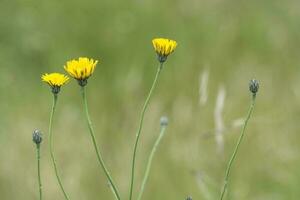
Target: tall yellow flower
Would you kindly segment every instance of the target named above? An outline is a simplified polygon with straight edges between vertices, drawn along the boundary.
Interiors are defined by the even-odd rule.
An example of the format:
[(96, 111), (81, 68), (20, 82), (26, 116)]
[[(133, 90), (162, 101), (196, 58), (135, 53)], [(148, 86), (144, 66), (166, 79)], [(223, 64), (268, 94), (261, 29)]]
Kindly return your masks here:
[(67, 62), (64, 68), (69, 74), (71, 76), (77, 80), (80, 86), (84, 86), (87, 84), (87, 80), (93, 73), (95, 69), (98, 62), (97, 60), (90, 59), (85, 57), (81, 57), (77, 60), (73, 59), (73, 60)]
[(49, 74), (47, 73), (41, 76), (42, 81), (47, 83), (52, 89), (52, 91), (55, 95), (56, 94), (60, 91), (60, 87), (67, 83), (67, 81), (70, 79), (66, 75), (58, 73), (51, 73)]
[(58, 96), (59, 91), (60, 93), (60, 88), (65, 84), (66, 84), (69, 79), (66, 75), (58, 73), (53, 73), (47, 74), (47, 73), (41, 76), (42, 81), (47, 83), (52, 89), (53, 97), (53, 103), (50, 116), (48, 134), (49, 132), (49, 141), (50, 153), (54, 169), (57, 180), (66, 200), (69, 200), (69, 198), (65, 191), (59, 175), (54, 155), (53, 148), (53, 141), (52, 126), (53, 118), (56, 107)]
[(153, 46), (158, 56), (158, 61), (162, 63), (165, 62), (168, 56), (169, 55), (175, 50), (177, 46), (177, 42), (173, 40), (169, 39), (161, 38), (156, 38), (152, 40), (152, 42)]
[[(150, 90), (144, 104), (141, 114), (139, 123), (139, 127), (137, 131), (134, 146), (132, 161), (131, 174), (131, 178), (129, 194), (129, 200), (132, 200), (133, 194), (135, 171), (136, 155), (138, 147), (140, 137), (143, 125), (143, 122), (146, 110), (147, 110), (151, 96), (158, 83), (159, 76), (162, 70), (164, 62), (165, 62), (167, 58), (175, 49), (177, 45), (177, 42), (173, 40), (162, 38), (156, 38), (152, 40), (152, 42), (154, 49), (157, 54), (157, 58), (160, 63)], [(141, 192), (138, 197), (138, 200), (140, 199), (143, 192), (144, 183), (142, 183), (142, 187)]]

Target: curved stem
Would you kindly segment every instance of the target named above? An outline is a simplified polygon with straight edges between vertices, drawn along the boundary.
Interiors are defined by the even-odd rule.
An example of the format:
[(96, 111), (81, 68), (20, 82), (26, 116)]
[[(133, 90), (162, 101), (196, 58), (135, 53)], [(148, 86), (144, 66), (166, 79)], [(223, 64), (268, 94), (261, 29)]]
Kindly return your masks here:
[(150, 99), (153, 92), (157, 84), (159, 76), (163, 66), (163, 63), (160, 63), (160, 65), (157, 70), (156, 75), (151, 88), (145, 102), (141, 113), (139, 125), (136, 135), (136, 139), (135, 141), (133, 154), (132, 163), (131, 177), (130, 190), (129, 200), (133, 199), (132, 198), (133, 189), (134, 181), (135, 164), (137, 148), (141, 132), (144, 118), (145, 112), (149, 104)]
[(256, 96), (254, 93), (252, 97), (252, 102), (248, 111), (247, 117), (246, 118), (237, 143), (234, 150), (232, 155), (230, 159), (226, 170), (226, 174), (225, 175), (223, 188), (221, 193), (220, 200), (223, 200), (223, 198), (225, 194), (227, 187), (232, 165), (235, 159), (240, 145), (242, 141), (245, 134), (245, 130), (254, 108)]
[(93, 145), (96, 152), (97, 158), (99, 162), (100, 165), (105, 173), (106, 176), (109, 181), (111, 187), (115, 197), (118, 200), (120, 200), (120, 196), (118, 191), (108, 170), (107, 169), (98, 147), (94, 133), (94, 131), (92, 125), (92, 124), (88, 110), (87, 98), (86, 97), (85, 87), (83, 86), (82, 85), (81, 89), (83, 101), (86, 118), (88, 125), (90, 135), (92, 139)]
[(36, 145), (37, 159), (38, 175), (39, 190), (39, 194), (40, 200), (42, 200), (42, 185), (40, 171), (40, 144), (38, 144)]
[(53, 141), (52, 126), (53, 118), (56, 107), (57, 99), (57, 94), (53, 94), (53, 103), (50, 116), (49, 127), (49, 145), (51, 157), (53, 165), (55, 172), (56, 177), (59, 184), (60, 188), (61, 189), (66, 200), (69, 200), (69, 198), (65, 191), (61, 181), (61, 179), (58, 172), (57, 166), (53, 149)]
[(149, 157), (147, 162), (146, 169), (142, 183), (139, 194), (137, 200), (140, 200), (144, 191), (145, 186), (148, 179), (151, 166), (153, 158), (154, 155), (159, 144), (161, 140), (164, 135), (165, 129), (166, 131), (166, 126), (162, 126), (160, 132), (160, 133), (157, 139), (156, 140), (154, 145), (152, 149)]

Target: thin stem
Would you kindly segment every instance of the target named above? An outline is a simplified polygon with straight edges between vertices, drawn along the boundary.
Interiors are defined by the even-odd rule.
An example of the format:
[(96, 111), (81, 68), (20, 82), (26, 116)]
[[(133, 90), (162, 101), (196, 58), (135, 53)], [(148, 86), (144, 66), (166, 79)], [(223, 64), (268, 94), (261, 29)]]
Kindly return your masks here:
[(53, 165), (55, 172), (56, 177), (59, 184), (60, 188), (63, 193), (64, 196), (66, 200), (69, 200), (69, 198), (65, 191), (61, 181), (61, 179), (58, 172), (57, 166), (53, 149), (53, 141), (52, 126), (53, 118), (56, 107), (57, 99), (57, 94), (54, 94), (53, 97), (53, 103), (50, 116), (49, 125), (49, 145), (51, 157)]
[(153, 92), (157, 84), (160, 73), (163, 67), (163, 63), (160, 63), (160, 65), (157, 70), (156, 75), (151, 88), (145, 102), (141, 113), (139, 126), (136, 135), (136, 139), (135, 141), (133, 154), (132, 163), (131, 177), (130, 190), (129, 200), (132, 200), (132, 195), (133, 191), (134, 181), (135, 164), (137, 148), (141, 132), (144, 118), (145, 112), (149, 104), (150, 99)]
[(228, 180), (230, 175), (232, 165), (235, 159), (239, 148), (245, 134), (245, 130), (254, 108), (256, 96), (254, 93), (252, 97), (252, 102), (248, 111), (247, 117), (246, 118), (242, 129), (237, 143), (234, 150), (232, 155), (230, 159), (227, 167), (225, 176), (224, 181), (223, 189), (221, 193), (220, 200), (223, 200), (223, 198), (225, 194), (228, 184)]
[(149, 157), (147, 162), (146, 169), (142, 183), (139, 194), (137, 200), (140, 200), (143, 194), (146, 183), (148, 179), (151, 166), (153, 158), (154, 155), (161, 140), (164, 135), (165, 129), (166, 131), (166, 126), (162, 126), (160, 132), (160, 133), (157, 139), (156, 140), (154, 145), (152, 149)]
[(109, 181), (110, 185), (112, 188), (113, 193), (117, 200), (120, 200), (120, 196), (118, 191), (112, 178), (108, 170), (107, 169), (101, 154), (98, 147), (94, 133), (94, 132), (88, 109), (85, 87), (83, 85), (81, 88), (82, 96), (86, 118), (88, 125), (89, 132), (92, 139), (93, 145), (96, 152), (97, 158), (99, 162), (100, 165), (104, 171), (106, 176)]
[(110, 183), (107, 184), (109, 184), (109, 188), (110, 188), (113, 194), (115, 199), (118, 199), (120, 197), (118, 196), (117, 195), (117, 194), (114, 190), (114, 189)]
[(37, 159), (38, 175), (39, 190), (39, 194), (40, 200), (42, 200), (42, 185), (40, 171), (40, 144), (38, 144), (36, 145)]

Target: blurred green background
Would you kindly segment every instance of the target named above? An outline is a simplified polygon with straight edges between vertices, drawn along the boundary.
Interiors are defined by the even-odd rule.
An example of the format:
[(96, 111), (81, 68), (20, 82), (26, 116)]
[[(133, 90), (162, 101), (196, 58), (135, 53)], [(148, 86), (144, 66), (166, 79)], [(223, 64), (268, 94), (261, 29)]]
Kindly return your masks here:
[[(147, 157), (159, 131), (159, 119), (163, 114), (169, 117), (169, 127), (154, 159), (149, 181), (143, 199), (181, 200), (189, 195), (196, 199), (207, 200), (218, 199), (226, 165), (240, 131), (238, 123), (246, 114), (250, 101), (248, 83), (251, 78), (259, 79), (261, 85), (254, 113), (250, 121), (245, 138), (233, 168), (227, 200), (298, 200), (300, 195), (300, 147), (299, 143), (300, 93), (299, 87), (300, 0), (165, 0), (139, 0), (127, 1), (105, 0), (100, 1), (92, 0), (39, 1), (33, 0), (2, 0), (0, 4), (0, 73), (1, 109), (0, 124), (0, 200), (38, 199), (35, 151), (31, 133), (35, 129), (39, 129), (45, 134), (42, 146), (42, 177), (45, 199), (63, 199), (55, 178), (48, 149), (47, 130), (52, 97), (49, 87), (40, 80), (41, 74), (48, 72), (64, 72), (63, 67), (66, 61), (83, 56), (101, 60), (94, 74), (90, 79), (87, 90), (91, 116), (103, 156), (120, 190), (123, 200), (128, 197), (131, 157), (140, 111), (155, 74), (157, 62), (151, 41), (154, 37), (166, 37), (178, 41), (178, 48), (167, 60), (146, 116), (138, 153), (135, 195), (139, 189)], [(55, 151), (59, 168), (65, 188), (72, 200), (114, 199), (104, 176), (98, 166), (83, 114), (79, 88), (76, 82), (72, 80), (61, 91), (54, 123)], [(216, 99), (219, 99), (221, 111), (221, 133), (216, 131)]]

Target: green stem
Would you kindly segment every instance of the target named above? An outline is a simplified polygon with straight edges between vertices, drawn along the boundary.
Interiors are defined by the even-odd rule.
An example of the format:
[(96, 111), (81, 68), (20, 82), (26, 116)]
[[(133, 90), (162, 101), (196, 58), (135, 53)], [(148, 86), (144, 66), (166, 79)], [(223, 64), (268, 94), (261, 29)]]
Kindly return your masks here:
[(252, 97), (252, 102), (248, 111), (247, 117), (246, 118), (237, 143), (234, 150), (232, 155), (230, 159), (226, 170), (226, 174), (225, 175), (223, 188), (221, 193), (220, 200), (223, 200), (223, 198), (225, 194), (227, 188), (229, 176), (231, 171), (232, 165), (235, 159), (239, 148), (245, 134), (245, 130), (254, 108), (256, 96), (254, 93)]
[(151, 88), (144, 104), (143, 107), (140, 118), (140, 121), (137, 133), (136, 134), (136, 139), (135, 141), (133, 154), (132, 163), (131, 177), (130, 190), (129, 200), (132, 200), (132, 195), (133, 191), (134, 181), (135, 164), (137, 148), (141, 132), (144, 118), (145, 112), (149, 104), (150, 99), (153, 92), (157, 84), (160, 73), (163, 67), (163, 63), (160, 63), (160, 65), (157, 70), (156, 75)]
[(160, 132), (160, 133), (157, 139), (156, 140), (154, 145), (152, 149), (149, 157), (147, 162), (146, 169), (142, 183), (139, 194), (137, 200), (140, 200), (144, 191), (145, 186), (148, 179), (151, 166), (153, 158), (154, 155), (161, 140), (164, 135), (165, 129), (166, 131), (166, 126), (162, 126)]
[(120, 200), (120, 196), (118, 191), (110, 174), (106, 167), (106, 166), (99, 150), (98, 147), (94, 133), (94, 132), (88, 109), (85, 87), (83, 86), (82, 85), (81, 89), (83, 101), (86, 118), (88, 125), (90, 135), (92, 139), (93, 145), (96, 152), (97, 158), (99, 162), (100, 165), (104, 171), (106, 176), (109, 181), (110, 185), (112, 188), (113, 193), (117, 200)]
[(42, 185), (40, 171), (40, 144), (38, 144), (36, 145), (37, 159), (38, 175), (39, 190), (39, 194), (40, 200), (42, 200)]
[(69, 198), (65, 191), (61, 181), (61, 179), (59, 175), (55, 158), (53, 148), (53, 141), (52, 126), (53, 118), (56, 107), (57, 99), (57, 94), (53, 94), (53, 103), (50, 116), (49, 127), (49, 145), (51, 157), (53, 165), (55, 172), (56, 177), (60, 187), (66, 200), (69, 200)]

